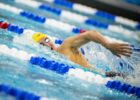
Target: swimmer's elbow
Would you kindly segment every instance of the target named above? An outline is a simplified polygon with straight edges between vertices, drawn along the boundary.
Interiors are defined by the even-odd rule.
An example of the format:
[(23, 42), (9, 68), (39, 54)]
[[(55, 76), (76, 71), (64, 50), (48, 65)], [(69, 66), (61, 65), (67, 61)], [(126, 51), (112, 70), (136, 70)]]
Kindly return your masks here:
[(95, 41), (99, 36), (99, 32), (98, 32), (95, 30), (90, 30), (92, 31), (87, 31), (86, 35), (86, 39), (87, 39), (91, 41)]
[(99, 33), (95, 30), (90, 30), (92, 31), (87, 31), (86, 35), (87, 39), (90, 39), (96, 36), (96, 34), (97, 34)]
[(89, 30), (91, 31), (87, 31), (87, 34), (91, 35), (92, 34), (97, 33), (97, 31), (95, 30)]

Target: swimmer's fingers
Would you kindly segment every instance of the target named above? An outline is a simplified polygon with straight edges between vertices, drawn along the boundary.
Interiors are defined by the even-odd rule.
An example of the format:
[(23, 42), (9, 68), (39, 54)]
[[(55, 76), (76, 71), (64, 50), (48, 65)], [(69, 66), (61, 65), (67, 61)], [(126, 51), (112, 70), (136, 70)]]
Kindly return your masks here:
[(121, 55), (128, 56), (130, 57), (132, 53), (132, 49), (130, 45), (129, 44), (121, 43), (113, 42), (115, 43), (109, 43), (107, 47), (112, 53), (119, 57), (121, 57)]
[(121, 58), (121, 55), (119, 54), (114, 54), (117, 56)]
[(121, 55), (128, 56), (130, 57), (132, 53), (132, 49), (129, 45), (125, 44), (121, 45), (121, 46), (118, 51), (117, 53)]
[(118, 51), (117, 49), (116, 55), (119, 57), (122, 55), (130, 57), (132, 53), (132, 46), (131, 48), (129, 44), (121, 44), (121, 42), (118, 46)]
[(121, 55), (129, 57), (132, 55), (130, 53), (122, 52)]
[(131, 52), (127, 53), (129, 52), (117, 52), (119, 53), (115, 54), (116, 56), (121, 57), (123, 54), (123, 56), (127, 56), (130, 57), (131, 56)]
[(120, 43), (120, 46), (129, 46), (130, 48), (130, 45), (126, 43)]
[(126, 48), (122, 48), (117, 51), (119, 52), (124, 52), (132, 54), (132, 49)]

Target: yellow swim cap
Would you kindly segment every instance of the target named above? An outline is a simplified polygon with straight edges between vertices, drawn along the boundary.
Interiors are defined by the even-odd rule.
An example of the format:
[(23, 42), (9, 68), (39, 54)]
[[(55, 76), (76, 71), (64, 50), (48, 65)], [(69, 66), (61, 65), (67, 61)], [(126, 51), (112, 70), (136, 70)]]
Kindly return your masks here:
[(43, 37), (47, 37), (47, 35), (42, 33), (36, 32), (38, 33), (34, 33), (32, 36), (33, 41), (35, 42), (39, 42), (41, 38), (42, 40)]

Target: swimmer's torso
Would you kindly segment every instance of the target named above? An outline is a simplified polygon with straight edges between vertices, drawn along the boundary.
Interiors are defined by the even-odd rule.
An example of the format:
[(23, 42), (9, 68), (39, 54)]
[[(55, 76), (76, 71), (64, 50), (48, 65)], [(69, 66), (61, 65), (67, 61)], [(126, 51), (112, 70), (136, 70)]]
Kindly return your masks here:
[(85, 67), (89, 67), (89, 64), (88, 63), (81, 53), (81, 51), (80, 53), (78, 49), (70, 48), (64, 48), (60, 46), (57, 50), (57, 52), (58, 52), (64, 55), (70, 60), (80, 65)]

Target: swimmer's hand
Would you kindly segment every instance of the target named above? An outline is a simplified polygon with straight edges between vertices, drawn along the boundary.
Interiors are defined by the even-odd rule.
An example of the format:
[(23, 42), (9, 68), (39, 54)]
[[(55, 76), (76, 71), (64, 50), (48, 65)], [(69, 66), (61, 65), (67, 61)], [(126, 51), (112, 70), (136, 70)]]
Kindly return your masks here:
[(106, 72), (103, 71), (95, 68), (96, 67), (90, 67), (90, 70), (98, 74), (108, 77), (114, 77), (118, 76), (124, 78), (125, 76), (123, 73), (115, 72), (112, 71)]
[(132, 53), (132, 48), (128, 45), (130, 44), (123, 43), (111, 42), (113, 43), (108, 42), (110, 43), (107, 43), (105, 47), (108, 49), (114, 54), (119, 57), (121, 57), (123, 54), (123, 56), (127, 56), (130, 57)]
[(124, 78), (126, 76), (124, 74), (116, 72), (111, 71), (109, 72), (105, 72), (106, 77), (114, 77), (119, 76)]

